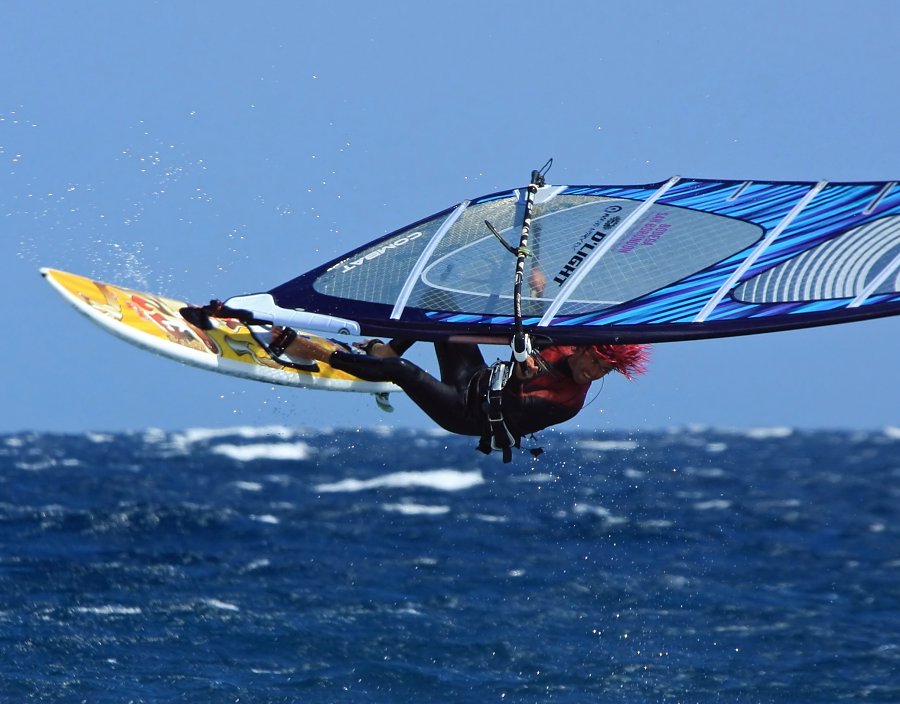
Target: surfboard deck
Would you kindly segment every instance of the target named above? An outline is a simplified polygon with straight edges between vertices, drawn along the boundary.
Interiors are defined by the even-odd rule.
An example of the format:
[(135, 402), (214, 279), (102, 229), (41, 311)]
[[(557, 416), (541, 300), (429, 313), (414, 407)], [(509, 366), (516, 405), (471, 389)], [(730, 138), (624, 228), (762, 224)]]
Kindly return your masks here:
[[(109, 332), (136, 346), (182, 363), (220, 373), (268, 383), (303, 388), (376, 394), (383, 408), (384, 394), (401, 391), (394, 384), (365, 381), (333, 368), (325, 363), (282, 355), (276, 357), (268, 350), (272, 335), (264, 326), (248, 326), (234, 319), (211, 319), (212, 329), (204, 330), (189, 323), (178, 311), (189, 304), (179, 300), (114, 285), (55, 269), (43, 268), (40, 274), (78, 311)], [(349, 349), (345, 344), (302, 331), (297, 332), (317, 342), (338, 349)]]

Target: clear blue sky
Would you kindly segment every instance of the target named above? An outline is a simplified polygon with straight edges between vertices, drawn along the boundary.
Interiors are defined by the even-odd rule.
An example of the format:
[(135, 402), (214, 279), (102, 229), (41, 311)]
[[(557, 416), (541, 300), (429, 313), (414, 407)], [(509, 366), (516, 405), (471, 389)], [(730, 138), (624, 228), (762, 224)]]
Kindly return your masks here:
[[(0, 103), (0, 272), (8, 312), (0, 432), (26, 430), (78, 431), (262, 424), (431, 426), (405, 398), (391, 417), (380, 413), (368, 397), (271, 387), (194, 370), (130, 347), (79, 317), (38, 277), (38, 266), (51, 266), (194, 301), (266, 289), (351, 248), (468, 197), (525, 184), (532, 169), (554, 157), (553, 183), (643, 183), (681, 176), (745, 179), (859, 180), (900, 179), (900, 102), (895, 83), (900, 3), (890, 0), (836, 1), (530, 2), (160, 2), (116, 0), (72, 3), (7, 1), (0, 12), (0, 58), (4, 66)], [(687, 425), (881, 428), (900, 425), (897, 391), (900, 319), (891, 319), (800, 332), (656, 346), (651, 375), (634, 384), (615, 377), (570, 428), (659, 428)], [(425, 348), (414, 358), (430, 365)]]

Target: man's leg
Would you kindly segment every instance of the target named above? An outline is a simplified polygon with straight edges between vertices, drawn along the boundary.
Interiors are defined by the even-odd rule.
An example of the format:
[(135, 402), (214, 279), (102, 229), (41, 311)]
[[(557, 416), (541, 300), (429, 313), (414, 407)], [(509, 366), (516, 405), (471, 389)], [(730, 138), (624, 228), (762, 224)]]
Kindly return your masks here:
[[(463, 378), (464, 370), (482, 357), (475, 347), (476, 358), (469, 350), (463, 352), (461, 360), (452, 360), (454, 348), (441, 350), (439, 359), (443, 375), (445, 370), (455, 377), (452, 383), (442, 383), (413, 363), (400, 357), (379, 357), (324, 349), (304, 336), (298, 336), (287, 348), (288, 354), (327, 363), (335, 368), (368, 381), (388, 381), (396, 384), (433, 420), (444, 429), (458, 434), (479, 436), (482, 432), (477, 418), (472, 418), (468, 411), (465, 392), (469, 380)], [(453, 347), (472, 348), (472, 345), (454, 345)]]

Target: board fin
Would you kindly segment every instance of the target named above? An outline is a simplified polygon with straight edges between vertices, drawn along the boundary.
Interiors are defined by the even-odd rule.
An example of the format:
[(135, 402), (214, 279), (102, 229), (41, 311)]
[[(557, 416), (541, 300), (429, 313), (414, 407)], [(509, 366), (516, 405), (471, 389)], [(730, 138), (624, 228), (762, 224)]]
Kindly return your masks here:
[(387, 413), (394, 413), (394, 408), (389, 399), (389, 393), (385, 392), (381, 392), (373, 394), (377, 405), (379, 409)]

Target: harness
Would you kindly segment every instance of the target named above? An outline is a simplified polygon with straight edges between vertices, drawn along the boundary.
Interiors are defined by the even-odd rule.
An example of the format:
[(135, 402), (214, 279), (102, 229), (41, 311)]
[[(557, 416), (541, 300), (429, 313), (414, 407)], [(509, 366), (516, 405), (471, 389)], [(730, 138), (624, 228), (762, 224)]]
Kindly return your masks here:
[[(523, 382), (522, 399), (528, 398), (531, 402), (528, 407), (530, 412), (542, 413), (546, 410), (565, 414), (571, 411), (570, 417), (582, 407), (588, 386), (575, 383), (562, 367), (562, 362), (574, 352), (575, 348), (570, 346), (549, 346), (531, 358), (538, 363), (539, 373)], [(534, 434), (533, 425), (521, 417), (516, 421), (517, 410), (512, 410), (511, 414), (516, 430), (515, 435), (509, 428), (504, 417), (503, 394), (506, 384), (510, 381), (515, 363), (511, 360), (506, 362), (498, 360), (489, 369), (487, 391), (482, 391), (481, 407), (487, 419), (487, 427), (481, 436), (477, 449), (487, 455), (494, 449), (503, 451), (503, 463), (511, 461), (512, 448), (520, 448), (523, 435)], [(543, 453), (541, 447), (529, 448), (529, 452), (536, 457)], [(537, 428), (546, 427), (547, 423), (540, 423)]]
[(514, 436), (509, 430), (503, 417), (502, 402), (503, 391), (512, 372), (512, 363), (498, 360), (491, 366), (488, 390), (483, 404), (488, 420), (488, 429), (482, 434), (477, 449), (485, 454), (490, 454), (494, 449), (501, 450), (503, 463), (509, 463), (512, 459), (512, 447), (520, 447), (520, 438)]

